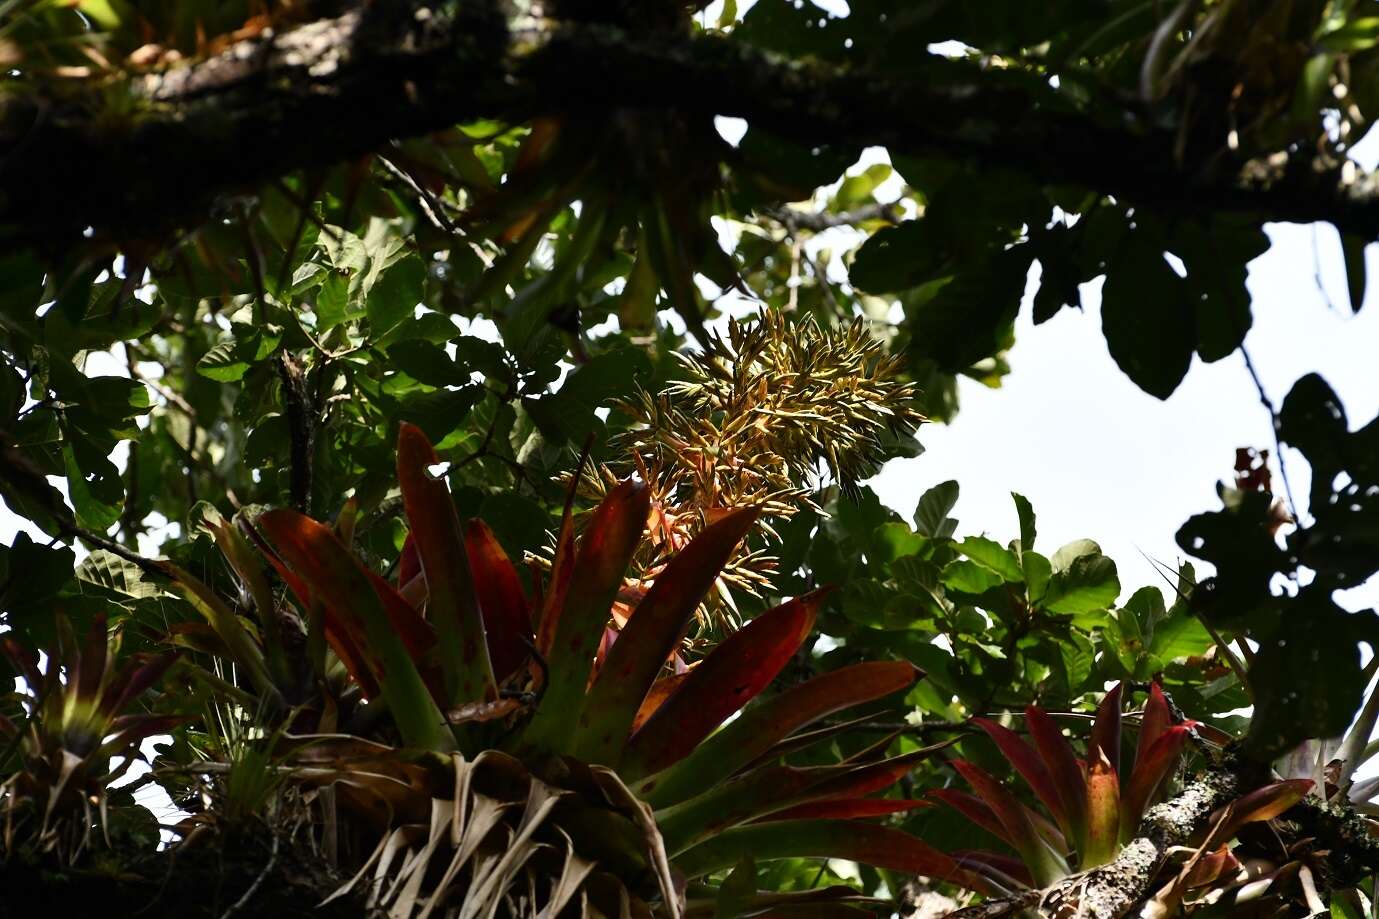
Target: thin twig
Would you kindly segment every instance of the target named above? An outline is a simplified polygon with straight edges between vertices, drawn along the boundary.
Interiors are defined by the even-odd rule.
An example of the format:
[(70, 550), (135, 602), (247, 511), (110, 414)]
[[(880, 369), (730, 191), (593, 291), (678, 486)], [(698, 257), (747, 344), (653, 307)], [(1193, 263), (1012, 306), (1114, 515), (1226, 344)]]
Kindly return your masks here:
[(1284, 483), (1286, 497), (1293, 520), (1296, 525), (1301, 526), (1301, 521), (1287, 472), (1282, 443), (1280, 416), (1265, 389), (1247, 350), (1242, 342), (1239, 349), (1243, 357), (1246, 368), (1256, 388), (1262, 405), (1269, 411), (1274, 435), (1275, 449), (1281, 477)]
[(277, 833), (273, 833), (270, 856), (264, 867), (251, 885), (240, 898), (221, 915), (221, 919), (228, 919), (248, 902), (262, 885), (275, 866), (280, 844), (280, 839)]

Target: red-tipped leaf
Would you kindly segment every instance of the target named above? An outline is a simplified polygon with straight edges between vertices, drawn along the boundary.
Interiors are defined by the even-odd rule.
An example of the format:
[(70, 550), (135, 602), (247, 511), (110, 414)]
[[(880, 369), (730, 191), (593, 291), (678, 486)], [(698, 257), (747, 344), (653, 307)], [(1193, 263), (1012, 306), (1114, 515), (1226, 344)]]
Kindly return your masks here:
[(846, 859), (879, 868), (920, 875), (990, 894), (996, 892), (994, 886), (974, 872), (961, 868), (954, 859), (904, 832), (864, 822), (827, 820), (799, 820), (761, 823), (731, 829), (691, 849), (676, 860), (676, 869), (691, 879), (734, 866), (747, 854), (759, 861), (802, 857)]
[(1067, 874), (1067, 866), (1040, 836), (1024, 807), (1013, 794), (992, 776), (973, 764), (957, 759), (952, 765), (994, 813), (1004, 830), (1004, 836), (1021, 856), (1037, 881), (1043, 886), (1053, 883)]
[(783, 810), (760, 819), (766, 821), (809, 819), (866, 819), (902, 813), (933, 806), (932, 802), (920, 799), (872, 798), (843, 798), (805, 804)]
[(444, 705), (449, 707), (495, 699), (496, 685), (490, 660), (483, 620), (479, 610), (455, 507), (445, 482), (432, 476), (428, 470), (440, 460), (421, 429), (404, 422), (399, 429), (396, 465), (406, 516), (428, 588), (427, 615), (436, 628), (445, 687)]
[(367, 637), (370, 652), (376, 656), (380, 671), (374, 674), (394, 720), (408, 745), (429, 749), (450, 749), (454, 744), (440, 712), (379, 597), (369, 573), (338, 540), (329, 528), (291, 510), (280, 509), (263, 513), (257, 523), (284, 561), (302, 578), (314, 596), (326, 606), (359, 623)]
[(1086, 786), (1084, 774), (1072, 747), (1053, 718), (1036, 705), (1026, 708), (1026, 726), (1058, 792), (1071, 833), (1070, 841), (1080, 852), (1085, 845), (1087, 828), (1086, 811)]
[(632, 780), (665, 769), (686, 757), (720, 724), (763, 690), (786, 664), (810, 632), (819, 606), (829, 591), (825, 588), (795, 599), (765, 613), (725, 640), (697, 666), (676, 692), (654, 713), (628, 743), (621, 772)]
[(1087, 762), (1089, 768), (1098, 761), (1098, 749), (1114, 771), (1119, 772), (1122, 718), (1121, 708), (1122, 684), (1118, 683), (1106, 693), (1097, 710), (1088, 747)]
[(465, 546), (484, 623), (494, 675), (500, 683), (515, 672), (530, 657), (530, 644), (534, 641), (529, 605), (516, 569), (490, 529), (483, 521), (475, 519), (465, 525)]
[(1168, 731), (1175, 724), (1166, 699), (1157, 683), (1152, 683), (1141, 720), (1136, 749), (1136, 768), (1161, 735)]
[(1014, 732), (1003, 726), (985, 718), (974, 718), (973, 722), (987, 733), (1052, 815), (1065, 836), (1070, 838), (1074, 835), (1058, 787), (1043, 759), (1021, 738)]
[(614, 643), (586, 697), (579, 719), (580, 730), (576, 756), (584, 761), (617, 766), (639, 709), (658, 673), (679, 645), (695, 611), (759, 515), (756, 507), (735, 509), (700, 532), (666, 564)]
[(400, 588), (410, 583), (421, 571), (421, 563), (414, 536), (410, 531), (406, 536), (399, 557), (397, 568), (397, 583)]
[(1005, 828), (992, 809), (982, 799), (956, 789), (947, 788), (928, 791), (929, 796), (945, 804), (988, 832), (1010, 845), (1014, 846)]
[(839, 711), (902, 691), (913, 685), (923, 674), (906, 661), (880, 661), (856, 664), (825, 673), (744, 711), (741, 716), (698, 746), (683, 761), (643, 784), (638, 790), (654, 807), (668, 806), (725, 779), (772, 749), (778, 742), (799, 729)]
[(1170, 727), (1159, 735), (1150, 748), (1137, 755), (1135, 765), (1129, 781), (1122, 794), (1121, 834), (1123, 839), (1132, 838), (1149, 803), (1166, 778), (1176, 766), (1184, 746), (1189, 737), (1190, 729), (1183, 724)]
[(547, 661), (549, 683), (545, 686), (542, 703), (528, 729), (526, 739), (535, 746), (553, 752), (570, 752), (594, 659), (614, 599), (643, 533), (649, 510), (649, 494), (646, 484), (630, 479), (611, 490), (593, 514), (579, 542), (574, 566), (560, 606), (547, 608), (547, 617), (554, 617), (554, 635)]
[(1118, 774), (1105, 755), (1102, 748), (1094, 746), (1091, 752), (1097, 758), (1089, 762), (1087, 780), (1087, 803), (1088, 825), (1086, 846), (1079, 852), (1081, 858), (1079, 867), (1084, 870), (1107, 863), (1115, 856), (1119, 845), (1120, 795)]
[(1207, 849), (1229, 841), (1245, 824), (1275, 819), (1303, 799), (1315, 784), (1309, 779), (1296, 779), (1276, 782), (1246, 794), (1229, 805), (1215, 818), (1214, 828), (1209, 836)]

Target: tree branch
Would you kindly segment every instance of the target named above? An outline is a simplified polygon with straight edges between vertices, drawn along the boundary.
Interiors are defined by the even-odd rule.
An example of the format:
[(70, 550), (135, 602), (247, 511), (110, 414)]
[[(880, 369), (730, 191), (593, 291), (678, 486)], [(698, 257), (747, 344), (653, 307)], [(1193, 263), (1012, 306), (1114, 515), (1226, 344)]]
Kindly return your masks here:
[(1213, 171), (1181, 166), (1174, 154), (1175, 131), (1148, 124), (1131, 102), (1113, 123), (1076, 111), (1063, 97), (997, 82), (982, 72), (937, 70), (914, 76), (893, 76), (781, 58), (721, 35), (631, 34), (617, 27), (506, 17), (495, 0), (458, 0), (443, 11), (422, 3), (371, 4), (279, 34), (264, 32), (202, 62), (160, 73), (128, 76), (120, 89), (130, 101), (114, 114), (105, 100), (117, 97), (108, 74), (86, 80), (26, 74), (26, 92), (6, 94), (0, 108), (0, 241), (67, 245), (89, 227), (124, 238), (145, 238), (169, 227), (201, 220), (223, 199), (297, 169), (333, 163), (381, 148), (392, 138), (421, 135), (471, 118), (494, 117), (516, 122), (544, 112), (585, 112), (596, 118), (615, 108), (674, 108), (687, 114), (736, 116), (796, 141), (884, 145), (896, 152), (965, 158), (992, 167), (1017, 169), (1045, 182), (1074, 183), (1162, 209), (1236, 211), (1271, 220), (1324, 221), (1369, 240), (1379, 236), (1379, 176), (1361, 172), (1350, 162), (1320, 161), (1313, 152), (1278, 153)]

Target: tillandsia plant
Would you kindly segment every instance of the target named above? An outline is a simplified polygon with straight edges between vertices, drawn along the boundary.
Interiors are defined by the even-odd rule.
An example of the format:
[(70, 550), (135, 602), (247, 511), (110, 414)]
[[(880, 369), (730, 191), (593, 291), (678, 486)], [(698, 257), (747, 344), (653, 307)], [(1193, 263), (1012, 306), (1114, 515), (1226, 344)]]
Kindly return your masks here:
[[(438, 457), (419, 429), (404, 424), (398, 441), (398, 472), (411, 543), (394, 584), (369, 568), (348, 547), (348, 535), (290, 509), (266, 511), (253, 522), (266, 558), (298, 602), (297, 628), (320, 636), (317, 657), (336, 656), (363, 699), (333, 701), (340, 730), (361, 733), (372, 723), (372, 738), (286, 737), (276, 768), (299, 787), (334, 788), (335, 828), (358, 873), (343, 890), (357, 890), (392, 915), (554, 915), (570, 903), (588, 904), (605, 914), (678, 916), (717, 903), (719, 874), (747, 858), (837, 857), (995, 890), (983, 877), (904, 832), (870, 821), (926, 805), (921, 801), (879, 796), (934, 753), (932, 746), (889, 757), (890, 736), (832, 763), (818, 764), (848, 724), (805, 730), (829, 715), (906, 690), (922, 675), (906, 661), (862, 662), (816, 677), (758, 701), (809, 637), (825, 589), (798, 597), (760, 615), (689, 669), (668, 667), (705, 594), (759, 516), (756, 506), (737, 507), (719, 516), (669, 557), (619, 633), (607, 634), (610, 611), (647, 527), (651, 490), (633, 479), (613, 487), (576, 537), (567, 505), (549, 578), (532, 593), (483, 522), (461, 522), (445, 484), (428, 473)], [(733, 894), (750, 909), (859, 898), (853, 889), (758, 895), (754, 884)], [(812, 754), (806, 766), (789, 762), (801, 750)]]
[(139, 745), (145, 738), (165, 733), (183, 719), (133, 710), (137, 700), (160, 680), (177, 657), (174, 653), (135, 656), (117, 664), (119, 637), (108, 635), (105, 615), (94, 615), (84, 639), (78, 639), (67, 618), (58, 615), (58, 644), (47, 649), (46, 661), (41, 662), (38, 652), (7, 636), (0, 647), (22, 679), (22, 690), (11, 697), (20, 707), (12, 715), (0, 713), (0, 821), (0, 853), (4, 858), (52, 856), (60, 865), (72, 865), (92, 843), (94, 829), (107, 842), (112, 785), (140, 758)]
[[(1076, 877), (1111, 864), (1119, 857), (1144, 860), (1130, 849), (1142, 840), (1146, 819), (1172, 819), (1170, 804), (1162, 814), (1150, 815), (1151, 807), (1172, 797), (1189, 740), (1206, 747), (1203, 733), (1214, 742), (1231, 739), (1197, 722), (1177, 719), (1159, 685), (1153, 683), (1142, 711), (1132, 760), (1122, 764), (1122, 683), (1105, 693), (1094, 718), (1084, 757), (1078, 755), (1053, 716), (1035, 704), (1025, 709), (1024, 718), (1030, 741), (993, 720), (978, 718), (973, 723), (988, 736), (1044, 809), (1036, 810), (995, 777), (972, 762), (956, 759), (951, 765), (976, 794), (941, 788), (928, 793), (1006, 844), (1016, 855), (976, 849), (949, 853), (959, 864), (1010, 895), (1030, 891), (1030, 902), (1052, 915), (1079, 915), (1102, 907)], [(1273, 781), (1219, 805), (1201, 834), (1178, 848), (1179, 857), (1154, 868), (1157, 877), (1139, 897), (1143, 917), (1163, 917), (1175, 914), (1190, 897), (1196, 905), (1211, 904), (1269, 872), (1255, 862), (1247, 872), (1230, 843), (1247, 824), (1275, 819), (1299, 802), (1314, 787), (1311, 779)]]
[[(882, 461), (926, 419), (914, 408), (915, 386), (900, 381), (900, 361), (888, 353), (863, 319), (839, 328), (822, 328), (812, 315), (796, 320), (779, 310), (768, 310), (748, 321), (730, 320), (725, 335), (710, 335), (702, 352), (677, 352), (683, 375), (657, 395), (645, 392), (621, 407), (634, 421), (613, 445), (630, 455), (630, 460), (602, 468), (594, 488), (604, 490), (616, 483), (619, 475), (633, 469), (649, 484), (653, 514), (648, 539), (633, 561), (637, 581), (651, 581), (664, 562), (707, 524), (737, 507), (760, 508), (752, 531), (775, 539), (773, 526), (806, 508), (822, 513), (812, 498), (826, 480), (853, 498), (861, 481), (878, 473)], [(729, 560), (701, 620), (711, 613), (719, 626), (741, 625), (730, 589), (755, 594), (769, 585), (774, 560), (762, 546), (745, 543)]]

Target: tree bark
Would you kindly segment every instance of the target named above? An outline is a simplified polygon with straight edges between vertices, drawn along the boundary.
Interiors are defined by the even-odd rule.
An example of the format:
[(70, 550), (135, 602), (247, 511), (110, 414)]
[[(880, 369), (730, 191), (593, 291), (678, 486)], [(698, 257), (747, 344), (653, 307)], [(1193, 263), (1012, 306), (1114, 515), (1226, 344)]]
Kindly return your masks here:
[[(686, 112), (743, 117), (752, 124), (807, 144), (885, 145), (894, 152), (943, 155), (1024, 171), (1042, 181), (1075, 184), (1163, 209), (1240, 211), (1263, 220), (1324, 221), (1369, 240), (1379, 235), (1379, 177), (1305, 154), (1280, 153), (1207, 174), (1177, 164), (1171, 131), (1146, 126), (1131, 104), (1113, 125), (977, 73), (959, 78), (913, 77), (845, 70), (825, 63), (793, 61), (715, 35), (635, 34), (619, 27), (509, 17), (495, 0), (458, 0), (442, 12), (425, 3), (373, 3), (278, 34), (267, 32), (233, 45), (215, 57), (160, 73), (132, 74), (113, 89), (109, 78), (20, 77), (25, 91), (0, 95), (0, 242), (62, 246), (90, 228), (126, 241), (159, 237), (170, 228), (214, 216), (218, 203), (293, 170), (340, 161), (378, 148), (392, 138), (422, 135), (472, 118), (494, 117), (517, 122), (539, 113), (577, 111), (599, 118), (614, 108), (675, 108)], [(118, 113), (108, 100), (124, 94)]]

